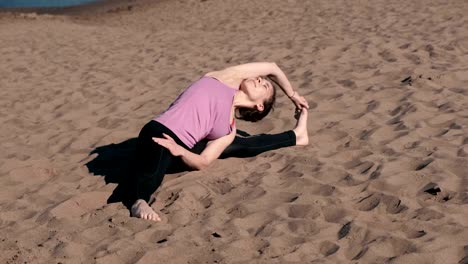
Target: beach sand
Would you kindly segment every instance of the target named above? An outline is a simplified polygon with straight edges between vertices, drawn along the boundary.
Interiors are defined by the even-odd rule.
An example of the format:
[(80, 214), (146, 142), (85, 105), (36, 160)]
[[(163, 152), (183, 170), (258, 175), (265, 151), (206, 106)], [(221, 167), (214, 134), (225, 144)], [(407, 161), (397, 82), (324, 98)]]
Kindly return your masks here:
[[(65, 15), (0, 13), (0, 209), (0, 263), (409, 263), (468, 263), (468, 27), (468, 4), (464, 1), (416, 1), (194, 0), (168, 0), (152, 2), (134, 2), (100, 12)], [(131, 162), (135, 140), (142, 126), (167, 107), (180, 92), (206, 72), (250, 61), (274, 61), (284, 70), (293, 85), (310, 103), (308, 126), (311, 145), (268, 152), (253, 158), (219, 160), (206, 170), (168, 174), (157, 193), (154, 208), (161, 212), (162, 222), (154, 223), (131, 217), (122, 203), (111, 203), (119, 179), (132, 174)], [(279, 95), (275, 112), (257, 124), (238, 122), (239, 128), (252, 134), (281, 132), (294, 127), (294, 108), (285, 95)]]

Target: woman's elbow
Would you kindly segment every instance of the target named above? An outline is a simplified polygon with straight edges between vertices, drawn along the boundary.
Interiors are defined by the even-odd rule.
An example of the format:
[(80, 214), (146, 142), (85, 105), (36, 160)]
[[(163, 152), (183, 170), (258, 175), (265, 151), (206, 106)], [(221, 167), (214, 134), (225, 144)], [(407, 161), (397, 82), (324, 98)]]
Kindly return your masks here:
[(281, 70), (278, 65), (274, 62), (270, 62), (271, 74), (276, 75), (278, 72), (279, 71)]
[(211, 163), (213, 162), (209, 160), (205, 158), (206, 159), (204, 159), (200, 162), (197, 164), (196, 163), (195, 169), (198, 170), (203, 170), (207, 168)]
[(204, 170), (207, 166), (208, 165), (202, 164), (198, 164), (193, 167), (193, 168), (198, 171)]

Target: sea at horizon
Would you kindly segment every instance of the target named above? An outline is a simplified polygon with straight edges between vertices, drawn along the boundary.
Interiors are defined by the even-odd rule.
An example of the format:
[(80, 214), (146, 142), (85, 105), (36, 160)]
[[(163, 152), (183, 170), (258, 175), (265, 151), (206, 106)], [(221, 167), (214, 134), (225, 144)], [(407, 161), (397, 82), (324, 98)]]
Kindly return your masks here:
[(57, 7), (66, 7), (82, 5), (97, 2), (100, 0), (0, 0), (0, 8), (39, 8), (44, 7), (48, 8)]

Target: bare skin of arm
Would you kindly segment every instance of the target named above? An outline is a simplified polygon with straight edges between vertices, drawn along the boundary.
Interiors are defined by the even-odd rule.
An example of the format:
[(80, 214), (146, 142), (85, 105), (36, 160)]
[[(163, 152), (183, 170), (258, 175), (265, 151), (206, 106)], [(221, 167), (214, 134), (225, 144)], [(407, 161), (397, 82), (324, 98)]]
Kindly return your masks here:
[(180, 156), (185, 163), (192, 168), (197, 170), (201, 170), (207, 167), (215, 160), (219, 157), (226, 147), (230, 145), (234, 139), (236, 134), (236, 129), (234, 128), (230, 134), (209, 142), (206, 147), (201, 154), (196, 154), (189, 151), (179, 145), (169, 136), (164, 134), (165, 138), (153, 138), (153, 141), (162, 146), (166, 148), (170, 151), (172, 155), (176, 156)]
[(298, 108), (303, 108), (301, 107), (309, 108), (308, 102), (293, 89), (291, 84), (286, 76), (276, 63), (272, 62), (253, 62), (230, 67), (219, 71), (215, 71), (207, 73), (206, 76), (213, 77), (232, 87), (239, 87), (240, 84), (244, 79), (253, 78), (260, 76), (265, 76), (270, 75), (274, 76), (274, 80), (280, 85), (284, 93), (295, 103)]

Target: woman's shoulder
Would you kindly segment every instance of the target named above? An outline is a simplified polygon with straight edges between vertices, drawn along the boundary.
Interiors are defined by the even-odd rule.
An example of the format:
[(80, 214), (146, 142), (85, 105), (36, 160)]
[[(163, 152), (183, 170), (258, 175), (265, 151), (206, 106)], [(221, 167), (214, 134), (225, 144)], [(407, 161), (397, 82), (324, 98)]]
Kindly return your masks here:
[(243, 80), (240, 80), (234, 75), (232, 73), (222, 70), (220, 71), (215, 71), (209, 72), (204, 75), (204, 77), (210, 77), (215, 79), (219, 81), (228, 86), (233, 87), (239, 87), (240, 83)]
[(219, 70), (221, 71), (212, 71), (205, 74), (204, 77), (211, 77), (220, 80), (227, 78), (233, 77), (231, 76), (230, 76), (229, 72), (225, 72), (224, 70)]

